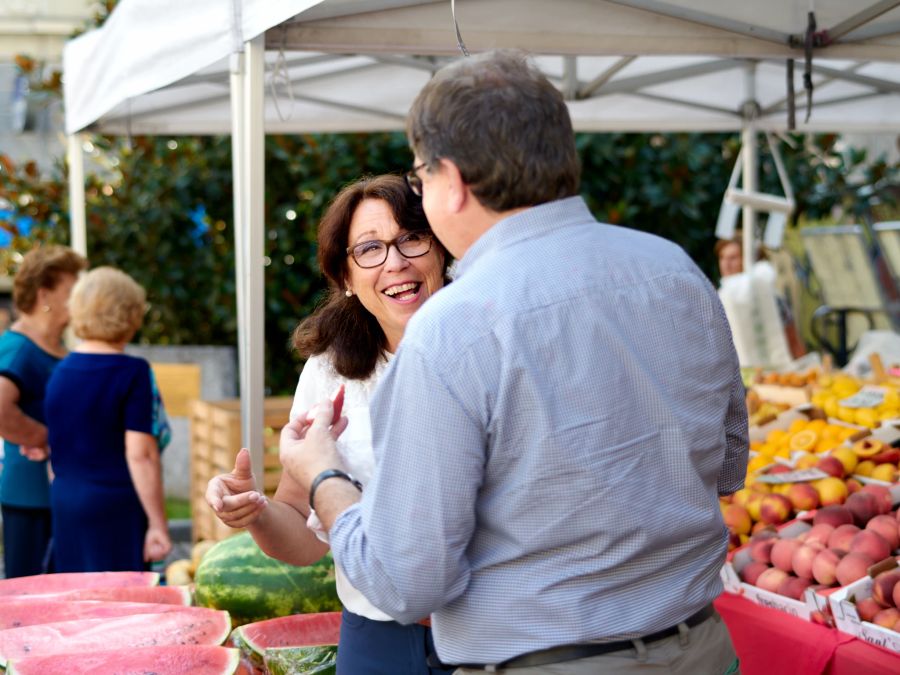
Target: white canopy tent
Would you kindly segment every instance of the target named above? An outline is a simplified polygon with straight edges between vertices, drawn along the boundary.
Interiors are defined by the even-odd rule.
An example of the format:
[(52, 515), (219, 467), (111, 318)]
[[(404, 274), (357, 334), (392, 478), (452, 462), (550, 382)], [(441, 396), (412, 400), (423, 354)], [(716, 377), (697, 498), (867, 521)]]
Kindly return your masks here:
[[(120, 134), (233, 134), (240, 363), (244, 443), (253, 450), (254, 470), (261, 476), (263, 379), (263, 134), (401, 129), (410, 102), (435, 69), (460, 53), (459, 37), (470, 52), (502, 47), (525, 49), (564, 93), (577, 130), (594, 131), (743, 131), (743, 192), (756, 192), (756, 132), (783, 129), (788, 127), (789, 102), (796, 101), (797, 131), (900, 131), (900, 0), (763, 0), (729, 4), (714, 0), (468, 0), (429, 2), (410, 0), (218, 0), (122, 0), (105, 25), (68, 43), (64, 56), (66, 124), (70, 138), (73, 244), (86, 251), (80, 131)], [(806, 121), (805, 68), (813, 85), (811, 117)], [(744, 206), (745, 236), (752, 237), (753, 208)], [(810, 31), (809, 10), (813, 9), (817, 28)], [(789, 59), (796, 60), (792, 77), (787, 76)], [(744, 253), (753, 255), (749, 238)]]

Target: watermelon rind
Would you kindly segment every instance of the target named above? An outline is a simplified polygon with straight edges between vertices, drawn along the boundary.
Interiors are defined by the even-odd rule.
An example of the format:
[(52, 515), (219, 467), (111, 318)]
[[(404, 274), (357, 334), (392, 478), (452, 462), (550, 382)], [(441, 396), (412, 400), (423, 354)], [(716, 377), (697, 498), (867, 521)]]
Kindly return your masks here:
[(206, 616), (198, 616), (195, 608), (185, 608), (193, 611), (119, 617), (108, 619), (87, 619), (66, 621), (0, 630), (0, 666), (5, 667), (7, 661), (26, 656), (43, 656), (64, 653), (88, 653), (112, 647), (125, 650), (148, 646), (180, 645), (220, 645), (230, 633), (231, 622), (227, 612), (206, 609)]
[(160, 574), (156, 572), (135, 572), (96, 572), (60, 573), (0, 579), (0, 596), (12, 595), (39, 594), (88, 588), (135, 587), (155, 586), (159, 584)]
[(266, 650), (271, 648), (335, 646), (339, 639), (341, 620), (341, 612), (302, 614), (276, 618), (243, 625), (235, 628), (231, 635), (231, 641), (251, 664), (260, 669), (264, 668), (264, 657)]
[(267, 648), (264, 653), (264, 663), (269, 675), (336, 675), (337, 646), (292, 647)]
[(282, 562), (263, 554), (248, 532), (244, 532), (219, 542), (204, 555), (194, 577), (195, 587), (194, 594), (195, 604), (229, 611), (235, 626), (281, 616), (341, 610), (335, 587), (333, 562), (329, 554), (313, 565), (301, 567)]
[(49, 656), (24, 657), (9, 662), (6, 675), (94, 675), (104, 673), (137, 672), (153, 673), (157, 675), (234, 675), (240, 666), (240, 655), (237, 649), (215, 646), (156, 646), (125, 650), (102, 650), (84, 654), (60, 654)]

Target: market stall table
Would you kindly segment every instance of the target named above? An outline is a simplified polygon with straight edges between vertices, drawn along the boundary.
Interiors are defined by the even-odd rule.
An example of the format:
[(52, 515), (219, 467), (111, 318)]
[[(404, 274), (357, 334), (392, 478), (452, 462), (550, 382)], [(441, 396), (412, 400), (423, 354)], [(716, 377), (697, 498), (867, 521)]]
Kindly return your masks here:
[(715, 602), (715, 606), (727, 624), (741, 663), (741, 673), (745, 675), (896, 675), (900, 672), (900, 655), (891, 653), (833, 629), (794, 617), (777, 610), (760, 606), (736, 595), (724, 593)]

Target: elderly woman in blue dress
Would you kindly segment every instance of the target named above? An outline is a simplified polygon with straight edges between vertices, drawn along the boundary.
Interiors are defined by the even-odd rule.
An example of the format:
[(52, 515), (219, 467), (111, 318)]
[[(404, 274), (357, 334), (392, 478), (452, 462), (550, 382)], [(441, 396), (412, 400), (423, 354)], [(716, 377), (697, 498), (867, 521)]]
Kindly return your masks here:
[(45, 407), (55, 476), (51, 490), (55, 560), (58, 572), (144, 570), (153, 561), (163, 560), (172, 548), (165, 514), (160, 452), (161, 424), (161, 404), (148, 361), (123, 352), (142, 324), (146, 306), (144, 289), (124, 272), (105, 266), (88, 271), (75, 285), (70, 302), (73, 331), (82, 341), (59, 365), (48, 383)]

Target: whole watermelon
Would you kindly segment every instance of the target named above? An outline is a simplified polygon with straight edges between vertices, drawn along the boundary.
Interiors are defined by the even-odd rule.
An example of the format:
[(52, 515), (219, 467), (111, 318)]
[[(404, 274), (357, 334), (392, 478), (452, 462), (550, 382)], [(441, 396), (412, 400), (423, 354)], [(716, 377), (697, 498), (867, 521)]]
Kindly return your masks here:
[(300, 567), (281, 562), (264, 554), (248, 533), (244, 532), (219, 542), (205, 554), (195, 573), (195, 601), (198, 605), (229, 611), (234, 626), (292, 614), (337, 611), (341, 608), (336, 592), (333, 560), (329, 554), (312, 566)]

